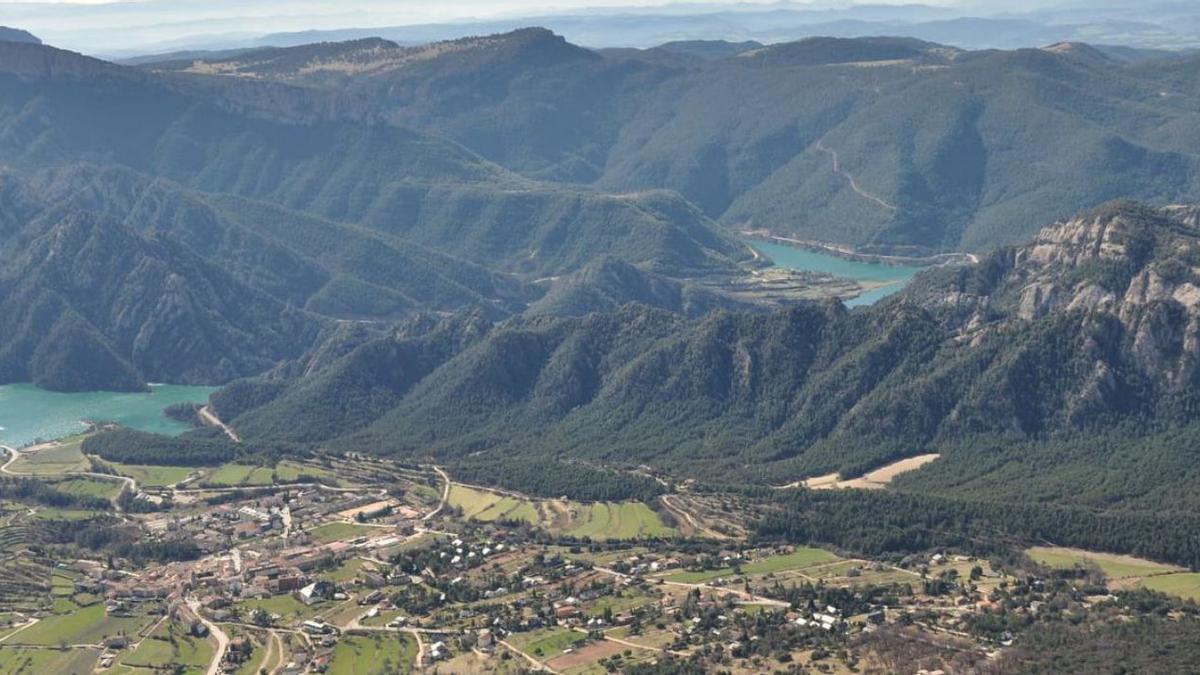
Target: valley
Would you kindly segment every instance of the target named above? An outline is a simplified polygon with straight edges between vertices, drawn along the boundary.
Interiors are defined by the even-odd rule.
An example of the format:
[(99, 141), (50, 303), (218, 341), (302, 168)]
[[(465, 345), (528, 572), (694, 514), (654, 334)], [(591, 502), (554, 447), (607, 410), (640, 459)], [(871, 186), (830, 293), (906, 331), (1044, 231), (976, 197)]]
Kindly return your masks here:
[(381, 37), (181, 53), (117, 63), (61, 49), (21, 30), (0, 27), (0, 527), (0, 673), (251, 675), (546, 672), (582, 675), (1190, 672), (1200, 660), (1200, 178), (1200, 55), (1080, 43), (979, 50), (907, 37), (831, 37), (594, 49), (537, 26), (407, 45)]
[[(752, 543), (728, 530), (725, 520), (736, 513), (749, 524), (767, 504), (683, 488), (652, 500), (615, 503), (546, 499), (459, 481), (444, 468), (349, 455), (316, 455), (266, 462), (247, 457), (218, 466), (129, 466), (90, 454), (88, 436), (25, 452), (4, 471), (41, 482), (56, 493), (82, 495), (78, 465), (135, 478), (118, 499), (81, 500), (70, 508), (48, 506), (52, 492), (24, 497), (9, 490), (1, 498), (4, 583), (0, 593), (8, 629), (0, 632), (0, 670), (50, 666), (64, 673), (135, 673), (169, 664), (182, 673), (285, 673), (293, 668), (352, 673), (540, 671), (578, 674), (668, 666), (752, 674), (774, 664), (797, 664), (823, 672), (886, 672), (899, 661), (955, 668), (997, 663), (1020, 666), (1023, 644), (1042, 626), (1055, 626), (1047, 607), (1073, 612), (1074, 620), (1101, 626), (1111, 616), (1133, 617), (1151, 601), (1174, 612), (1179, 626), (1198, 622), (1196, 605), (1147, 594), (1146, 588), (1187, 599), (1191, 573), (1137, 558), (1039, 546), (1016, 558), (952, 553), (864, 556), (836, 547)], [(138, 546), (122, 548), (85, 534), (98, 526), (137, 535)], [(109, 569), (90, 547), (99, 545), (123, 572)], [(51, 535), (53, 527), (78, 532), (72, 541)], [(16, 537), (38, 545), (38, 552), (13, 546)], [(1109, 586), (1079, 586), (1079, 573)], [(726, 502), (722, 510), (705, 505), (713, 496)]]

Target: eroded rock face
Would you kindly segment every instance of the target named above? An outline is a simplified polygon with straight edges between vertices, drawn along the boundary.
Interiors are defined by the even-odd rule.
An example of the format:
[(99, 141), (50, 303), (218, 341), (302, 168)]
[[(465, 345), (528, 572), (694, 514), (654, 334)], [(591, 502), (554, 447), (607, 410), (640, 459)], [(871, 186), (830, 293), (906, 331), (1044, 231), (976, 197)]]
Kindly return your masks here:
[(1079, 390), (1068, 417), (1085, 419), (1091, 412), (1105, 407), (1118, 379), (1131, 375), (1172, 391), (1195, 385), (1200, 364), (1200, 206), (1173, 206), (1157, 208), (1131, 203), (1115, 203), (1042, 229), (1029, 245), (992, 254), (951, 283), (934, 284), (913, 294), (917, 300), (958, 331), (958, 343), (975, 347), (1017, 325), (1061, 318), (1077, 323), (1080, 337), (1108, 322), (1106, 348), (1092, 344), (1096, 357), (1095, 369)]

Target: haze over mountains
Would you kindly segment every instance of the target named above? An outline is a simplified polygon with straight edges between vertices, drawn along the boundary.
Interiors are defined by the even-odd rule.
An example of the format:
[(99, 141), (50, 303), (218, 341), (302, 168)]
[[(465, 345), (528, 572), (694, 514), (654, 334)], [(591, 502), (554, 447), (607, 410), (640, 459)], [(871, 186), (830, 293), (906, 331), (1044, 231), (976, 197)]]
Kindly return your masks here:
[[(1145, 506), (1185, 489), (1169, 468), (1187, 460), (1196, 404), (1200, 234), (1194, 209), (1167, 205), (1199, 201), (1196, 56), (1127, 59), (1078, 43), (1012, 51), (969, 51), (908, 38), (819, 38), (774, 45), (690, 42), (646, 50), (589, 50), (541, 28), (413, 47), (372, 39), (122, 66), (29, 42), (0, 42), (0, 253), (0, 307), (12, 320), (0, 325), (0, 378), (67, 390), (143, 387), (146, 381), (231, 384), (213, 397), (213, 409), (251, 443), (379, 452), (467, 463), (477, 457), (652, 466), (682, 476), (759, 482), (836, 471), (852, 474), (919, 452), (940, 451), (941, 490), (989, 489), (1017, 477), (1078, 505), (1107, 500)], [(903, 293), (863, 311), (836, 302), (786, 302), (732, 289), (763, 279), (761, 259), (738, 237), (743, 230), (871, 253), (927, 255), (956, 251), (979, 253), (978, 264), (929, 271)], [(1136, 482), (1117, 484), (1096, 458), (1120, 462), (1140, 439), (1151, 439), (1162, 460)], [(1058, 467), (1037, 482), (1022, 472), (1033, 457)], [(1073, 489), (1061, 481), (1081, 471), (1087, 484)]]
[(1200, 128), (1194, 72), (1200, 57), (1173, 57), (1131, 63), (1082, 44), (1060, 44), (1042, 49), (970, 52), (907, 38), (811, 39), (714, 55), (676, 48), (595, 52), (578, 47), (543, 29), (409, 47), (375, 39), (260, 51), (209, 60), (190, 59), (142, 66), (156, 72), (177, 73), (188, 82), (274, 81), (338, 101), (339, 114), (375, 118), (451, 138), (481, 155), (525, 176), (619, 192), (664, 188), (678, 192), (730, 229), (766, 230), (776, 235), (850, 245), (867, 251), (918, 255), (957, 250), (978, 251), (1023, 241), (1042, 224), (1117, 197), (1179, 202), (1200, 199), (1196, 130)]
[(69, 13), (41, 3), (7, 3), (3, 21), (30, 29), (52, 43), (96, 55), (125, 57), (170, 51), (282, 46), (379, 36), (409, 45), (468, 36), (498, 33), (533, 25), (544, 26), (566, 36), (571, 42), (591, 47), (647, 47), (679, 40), (714, 40), (784, 42), (812, 36), (858, 37), (883, 35), (911, 37), (969, 48), (1005, 48), (1032, 47), (1063, 41), (1084, 41), (1145, 49), (1183, 49), (1200, 47), (1196, 39), (1197, 13), (1194, 3), (1178, 0), (1079, 2), (1056, 0), (1023, 3), (991, 1), (880, 4), (838, 0), (769, 3), (710, 0), (683, 3), (557, 0), (551, 3), (476, 3), (452, 0), (434, 3), (310, 0), (213, 0), (199, 4), (152, 0), (138, 3), (68, 3)]

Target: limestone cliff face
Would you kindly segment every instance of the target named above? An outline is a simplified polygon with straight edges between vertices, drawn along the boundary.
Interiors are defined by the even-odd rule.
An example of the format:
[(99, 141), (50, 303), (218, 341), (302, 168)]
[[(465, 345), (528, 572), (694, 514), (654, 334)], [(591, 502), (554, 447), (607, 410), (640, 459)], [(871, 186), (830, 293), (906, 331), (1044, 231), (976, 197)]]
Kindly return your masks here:
[(994, 252), (969, 273), (962, 273), (950, 283), (936, 283), (916, 289), (917, 295), (959, 329), (961, 341), (979, 344), (994, 332), (1064, 314), (1079, 322), (1081, 332), (1100, 320), (1115, 320), (1120, 329), (1118, 353), (1097, 358), (1091, 393), (1102, 391), (1116, 369), (1131, 368), (1157, 385), (1172, 388), (1188, 386), (1196, 377), (1200, 354), (1200, 206), (1153, 207), (1120, 201), (1041, 229), (1030, 245)]

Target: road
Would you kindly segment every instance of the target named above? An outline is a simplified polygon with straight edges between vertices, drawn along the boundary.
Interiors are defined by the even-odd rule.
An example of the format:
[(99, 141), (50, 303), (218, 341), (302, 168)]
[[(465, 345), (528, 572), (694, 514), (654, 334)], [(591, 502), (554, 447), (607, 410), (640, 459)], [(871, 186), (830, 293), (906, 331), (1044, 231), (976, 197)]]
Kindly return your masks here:
[(207, 628), (217, 641), (218, 646), (206, 675), (219, 675), (222, 671), (222, 666), (229, 643), (228, 635), (216, 624), (208, 620), (200, 611), (200, 603), (198, 599), (192, 598), (187, 600), (187, 604), (193, 613)]
[(440, 513), (447, 503), (451, 486), (451, 480), (448, 474), (441, 468), (437, 466), (432, 466), (433, 470), (441, 477), (444, 482), (441, 498), (439, 504), (434, 510), (422, 517), (422, 521), (428, 521)]
[(557, 675), (557, 671), (553, 670), (530, 655), (517, 648), (504, 640), (499, 640), (496, 642), (512, 652), (523, 658), (533, 666), (535, 670), (553, 673)]
[[(639, 644), (618, 638), (613, 637), (605, 633), (603, 639), (621, 645), (638, 649), (670, 654), (675, 656), (687, 658), (688, 653), (679, 651)], [(574, 631), (591, 635), (588, 629), (580, 627), (574, 627)]]
[[(652, 583), (660, 582), (666, 585), (703, 590), (719, 593), (729, 593), (738, 596), (743, 604), (769, 605), (777, 607), (790, 608), (790, 604), (786, 602), (756, 595), (733, 588), (712, 586), (707, 584), (694, 584), (670, 581), (656, 577), (644, 577), (643, 579)], [(620, 578), (631, 579), (635, 577), (607, 568), (595, 566), (594, 570)]]
[(841, 170), (840, 165), (840, 161), (838, 153), (834, 150), (825, 146), (822, 139), (817, 141), (815, 148), (830, 154), (834, 173), (846, 179), (854, 192), (864, 199), (871, 201), (888, 210), (894, 212), (898, 210), (896, 206), (862, 189), (858, 184), (855, 178), (850, 174)]
[(206, 405), (200, 408), (198, 412), (199, 416), (206, 424), (220, 428), (229, 438), (235, 442), (240, 443), (242, 439), (229, 427)]
[(661, 496), (661, 501), (668, 510), (677, 517), (687, 522), (694, 532), (699, 533), (703, 536), (715, 539), (726, 539), (726, 536), (702, 524), (680, 505), (673, 501), (675, 496), (670, 494)]
[[(130, 493), (136, 495), (138, 491), (138, 486), (134, 478), (124, 476), (84, 471), (65, 471), (58, 475), (90, 477), (105, 480), (116, 480), (124, 482)], [(21, 477), (31, 477), (31, 475), (14, 472), (10, 470), (10, 466), (19, 459), (21, 453), (17, 449), (4, 445), (0, 445), (0, 449), (8, 453), (9, 457), (0, 468), (0, 473)], [(111, 500), (115, 509), (120, 510), (119, 502), (120, 494)]]

